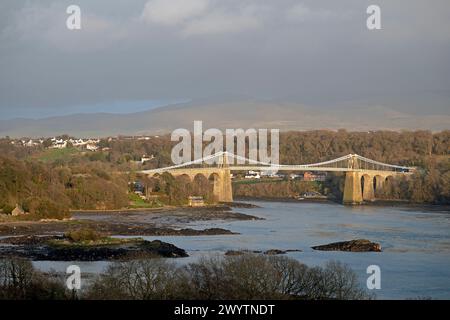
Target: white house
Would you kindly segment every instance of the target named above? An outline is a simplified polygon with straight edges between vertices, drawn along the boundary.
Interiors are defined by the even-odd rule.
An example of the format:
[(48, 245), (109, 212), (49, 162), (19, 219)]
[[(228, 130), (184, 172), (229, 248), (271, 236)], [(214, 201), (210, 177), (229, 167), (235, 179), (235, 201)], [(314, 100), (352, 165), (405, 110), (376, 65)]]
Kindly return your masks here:
[(261, 177), (259, 172), (250, 170), (245, 176), (244, 178), (247, 179), (260, 179)]
[(150, 160), (154, 159), (154, 155), (149, 156), (145, 155), (144, 154), (141, 158), (141, 164), (143, 164), (148, 161), (152, 161)]
[(52, 139), (53, 143), (51, 147), (50, 145), (50, 148), (61, 149), (66, 148), (67, 146), (67, 141), (65, 141), (62, 139)]
[(28, 141), (23, 143), (23, 145), (27, 147), (31, 147), (39, 145), (39, 143), (35, 142), (31, 139)]
[(88, 143), (87, 145), (86, 143), (86, 149), (90, 151), (96, 151), (98, 150), (98, 146), (92, 143)]

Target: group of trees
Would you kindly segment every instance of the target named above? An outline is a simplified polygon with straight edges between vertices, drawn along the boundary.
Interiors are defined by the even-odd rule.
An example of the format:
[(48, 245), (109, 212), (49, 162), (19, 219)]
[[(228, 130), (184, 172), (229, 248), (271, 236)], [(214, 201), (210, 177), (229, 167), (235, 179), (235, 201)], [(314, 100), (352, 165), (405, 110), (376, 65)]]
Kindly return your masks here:
[(388, 179), (385, 183), (384, 191), (376, 193), (376, 197), (382, 199), (402, 199), (417, 203), (450, 204), (450, 160), (448, 159), (439, 163), (433, 161), (430, 163), (425, 163), (424, 168), (415, 173), (411, 176), (407, 177), (398, 177), (394, 179)]
[(423, 166), (429, 157), (436, 156), (448, 156), (450, 147), (450, 130), (434, 133), (427, 131), (402, 132), (388, 131), (358, 132), (348, 132), (345, 130), (332, 131), (320, 130), (318, 131), (294, 132), (280, 133), (280, 162), (284, 164), (300, 164), (313, 163), (328, 160), (351, 153), (355, 153), (371, 159), (383, 162), (408, 166)]
[(46, 275), (34, 269), (30, 260), (19, 258), (0, 259), (0, 300), (58, 300), (69, 299), (71, 296), (65, 287), (62, 278), (54, 274)]
[(10, 213), (16, 205), (20, 206), (34, 218), (63, 218), (69, 216), (69, 209), (108, 209), (124, 207), (128, 204), (127, 189), (128, 191), (127, 179), (122, 175), (111, 175), (101, 163), (92, 163), (86, 166), (62, 166), (54, 164), (48, 164), (37, 161), (20, 161), (0, 156), (0, 207), (4, 213)]
[(91, 284), (76, 293), (67, 289), (64, 279), (56, 274), (45, 274), (34, 269), (30, 261), (19, 258), (9, 258), (0, 260), (0, 299), (14, 300), (37, 299), (55, 299), (59, 300), (72, 299), (140, 300), (181, 299), (223, 300), (239, 299), (249, 300), (254, 299), (305, 299), (309, 300), (332, 299), (346, 300), (374, 298), (361, 288), (355, 273), (346, 265), (335, 261), (328, 262), (324, 267), (309, 267), (291, 258), (286, 257), (246, 254), (241, 256), (234, 256), (202, 258), (198, 261), (185, 265), (174, 264), (165, 259), (153, 258), (116, 262), (109, 266), (106, 271), (94, 278)]
[(96, 299), (186, 299), (227, 300), (238, 299), (248, 300), (255, 299), (365, 299), (370, 297), (360, 287), (355, 274), (350, 268), (340, 262), (330, 262), (324, 267), (309, 267), (293, 259), (285, 257), (247, 254), (241, 256), (213, 257), (203, 258), (198, 261), (184, 266), (180, 266), (161, 259), (143, 260), (137, 260), (116, 263), (109, 267), (106, 272), (98, 277), (87, 291), (85, 297)]
[(348, 266), (339, 262), (329, 262), (323, 267), (309, 267), (291, 258), (276, 256), (246, 254), (241, 256), (215, 257), (203, 258), (196, 262), (183, 266), (179, 266), (161, 259), (145, 260), (137, 260), (116, 263), (109, 267), (106, 272), (99, 277), (88, 290), (85, 297), (96, 299), (191, 299), (214, 300), (229, 300), (240, 299), (244, 300), (261, 299), (366, 299), (371, 298), (359, 285), (356, 275)]

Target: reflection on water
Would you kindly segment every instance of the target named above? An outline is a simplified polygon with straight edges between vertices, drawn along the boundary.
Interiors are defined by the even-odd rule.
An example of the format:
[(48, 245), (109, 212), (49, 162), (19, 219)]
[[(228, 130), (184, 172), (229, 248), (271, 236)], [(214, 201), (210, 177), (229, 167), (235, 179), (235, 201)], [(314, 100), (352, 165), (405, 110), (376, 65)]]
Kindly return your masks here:
[[(203, 255), (222, 254), (228, 250), (248, 249), (253, 250), (282, 249), (301, 249), (303, 252), (292, 252), (287, 255), (309, 265), (321, 265), (330, 260), (340, 260), (350, 265), (357, 273), (363, 287), (367, 278), (366, 269), (368, 265), (380, 265), (382, 278), (381, 283), (383, 289), (375, 291), (378, 298), (412, 298), (417, 297), (450, 298), (450, 214), (439, 212), (426, 212), (400, 208), (363, 206), (357, 207), (346, 207), (334, 204), (322, 203), (268, 202), (253, 202), (262, 208), (248, 209), (239, 208), (235, 210), (265, 218), (265, 220), (251, 221), (204, 221), (180, 225), (180, 227), (205, 228), (218, 227), (233, 230), (241, 235), (201, 236), (190, 237), (182, 236), (143, 237), (148, 240), (158, 239), (172, 243), (188, 251), (191, 257), (178, 259), (180, 263), (191, 262)], [(312, 250), (311, 246), (358, 238), (362, 238), (381, 243), (384, 252), (378, 253), (325, 252)], [(89, 272), (102, 271), (106, 263), (83, 263), (82, 271)], [(59, 266), (52, 262), (53, 269), (63, 269), (71, 263), (63, 263)], [(48, 269), (49, 265), (45, 262), (34, 263), (42, 269)]]

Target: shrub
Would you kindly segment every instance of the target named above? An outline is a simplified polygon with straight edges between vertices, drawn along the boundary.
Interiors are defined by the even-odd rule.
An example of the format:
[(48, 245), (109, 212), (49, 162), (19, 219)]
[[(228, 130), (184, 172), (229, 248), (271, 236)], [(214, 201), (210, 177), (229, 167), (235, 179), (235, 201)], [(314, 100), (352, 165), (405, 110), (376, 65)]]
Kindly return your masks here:
[(58, 203), (48, 198), (44, 197), (39, 198), (37, 197), (28, 197), (23, 203), (23, 209), (31, 214), (33, 218), (40, 219), (61, 219), (71, 217), (67, 206)]
[(4, 214), (11, 214), (14, 209), (14, 207), (8, 204), (4, 204), (2, 208), (1, 208)]
[(87, 228), (83, 229), (82, 229), (66, 232), (65, 237), (72, 241), (76, 242), (89, 241), (97, 241), (105, 237), (100, 233), (94, 230)]

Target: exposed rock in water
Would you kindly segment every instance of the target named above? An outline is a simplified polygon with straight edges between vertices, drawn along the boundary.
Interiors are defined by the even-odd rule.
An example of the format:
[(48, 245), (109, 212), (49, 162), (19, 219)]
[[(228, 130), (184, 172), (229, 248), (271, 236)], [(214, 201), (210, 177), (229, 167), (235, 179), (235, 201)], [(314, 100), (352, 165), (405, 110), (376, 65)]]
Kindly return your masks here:
[(226, 257), (227, 256), (237, 256), (247, 254), (257, 254), (274, 255), (285, 254), (289, 252), (301, 252), (301, 250), (296, 249), (290, 250), (270, 249), (271, 250), (262, 251), (252, 250), (254, 251), (246, 250), (229, 250), (225, 252)]
[(362, 252), (381, 252), (381, 245), (378, 243), (372, 242), (368, 240), (364, 239), (358, 239), (356, 240), (352, 240), (348, 241), (338, 242), (317, 246), (311, 248), (315, 250), (330, 251), (339, 251)]
[(131, 258), (136, 257), (187, 257), (186, 251), (172, 244), (156, 240), (152, 241), (148, 241), (141, 239), (128, 239), (118, 243), (109, 244), (87, 245), (75, 243), (74, 244), (60, 243), (67, 239), (63, 236), (49, 236), (41, 237), (33, 236), (31, 237), (18, 237), (2, 239), (1, 243), (8, 243), (9, 245), (0, 246), (0, 256), (16, 256), (28, 258), (32, 260), (65, 261), (98, 261), (102, 260), (106, 261)]
[(266, 251), (265, 250), (264, 254), (269, 255), (275, 255), (284, 254), (287, 252), (284, 250), (275, 249), (271, 249)]
[(274, 255), (285, 254), (289, 252), (302, 252), (302, 250), (296, 249), (281, 250), (279, 249), (272, 249), (265, 251), (264, 254), (269, 255)]
[(260, 206), (254, 204), (242, 202), (224, 202), (222, 203), (230, 207), (235, 208), (260, 208)]
[(238, 256), (246, 254), (254, 254), (261, 253), (261, 251), (257, 251), (243, 250), (229, 250), (225, 252), (226, 257), (227, 256)]
[(208, 228), (203, 230), (187, 229), (181, 229), (179, 233), (180, 235), (184, 235), (188, 236), (193, 235), (191, 236), (200, 235), (235, 235), (240, 233), (233, 232), (229, 230), (220, 228)]

